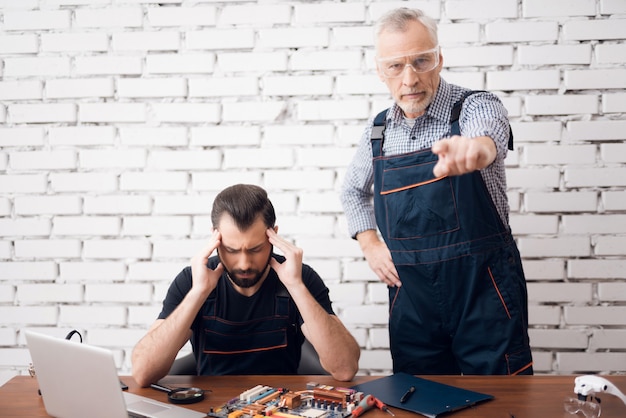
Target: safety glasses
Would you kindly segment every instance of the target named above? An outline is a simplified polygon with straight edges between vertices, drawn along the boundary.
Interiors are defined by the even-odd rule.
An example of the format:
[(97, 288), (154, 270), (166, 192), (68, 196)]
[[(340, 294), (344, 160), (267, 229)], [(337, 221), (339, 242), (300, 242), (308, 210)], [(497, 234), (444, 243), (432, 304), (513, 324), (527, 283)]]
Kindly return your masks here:
[(586, 401), (571, 397), (567, 397), (564, 401), (564, 407), (565, 411), (572, 415), (581, 413), (586, 418), (599, 418), (601, 413), (601, 408), (600, 403), (591, 401)]
[(376, 60), (379, 71), (387, 78), (396, 78), (402, 76), (406, 67), (410, 67), (415, 73), (424, 73), (435, 69), (439, 64), (440, 48), (437, 46), (432, 49), (412, 54), (387, 58), (377, 58)]

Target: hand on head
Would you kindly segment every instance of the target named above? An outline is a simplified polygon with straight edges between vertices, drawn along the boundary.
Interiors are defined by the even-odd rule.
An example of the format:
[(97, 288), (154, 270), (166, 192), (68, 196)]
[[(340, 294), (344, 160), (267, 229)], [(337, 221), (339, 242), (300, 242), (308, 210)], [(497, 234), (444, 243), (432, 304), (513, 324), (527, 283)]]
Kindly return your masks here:
[(276, 272), (280, 280), (287, 286), (291, 284), (299, 284), (302, 280), (302, 266), (303, 250), (278, 235), (273, 228), (267, 228), (267, 235), (270, 243), (281, 251), (286, 259), (282, 264), (277, 261), (273, 258), (270, 259), (270, 265)]
[(221, 233), (215, 228), (206, 246), (191, 259), (192, 277), (193, 282), (192, 286), (192, 290), (196, 290), (205, 293), (208, 295), (215, 287), (224, 270), (222, 263), (219, 263), (214, 270), (211, 269), (207, 266), (208, 260), (212, 253), (217, 249), (221, 242)]

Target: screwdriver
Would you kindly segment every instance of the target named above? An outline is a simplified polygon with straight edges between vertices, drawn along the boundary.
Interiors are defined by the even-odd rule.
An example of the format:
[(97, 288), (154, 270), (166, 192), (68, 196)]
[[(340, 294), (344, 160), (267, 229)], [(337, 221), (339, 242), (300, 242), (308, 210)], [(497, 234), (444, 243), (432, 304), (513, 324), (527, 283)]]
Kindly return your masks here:
[(367, 411), (374, 407), (381, 409), (383, 411), (395, 416), (384, 403), (370, 394), (366, 395), (352, 412), (352, 417), (357, 418)]
[(373, 397), (374, 398), (376, 407), (389, 414), (393, 416), (395, 416), (395, 414), (381, 401), (377, 398)]

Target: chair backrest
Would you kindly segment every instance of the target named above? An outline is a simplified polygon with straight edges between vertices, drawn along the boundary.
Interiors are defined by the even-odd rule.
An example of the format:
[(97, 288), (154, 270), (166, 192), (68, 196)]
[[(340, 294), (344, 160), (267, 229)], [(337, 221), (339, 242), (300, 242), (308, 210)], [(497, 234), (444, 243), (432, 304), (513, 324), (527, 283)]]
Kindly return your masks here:
[(315, 349), (309, 341), (305, 337), (303, 344), (302, 343), (301, 357), (297, 372), (300, 375), (328, 375), (329, 373), (322, 367), (320, 362), (319, 357)]
[(176, 358), (171, 367), (168, 373), (170, 375), (197, 375), (196, 368), (196, 364), (195, 359), (193, 353), (190, 353), (183, 356)]
[[(317, 353), (311, 343), (305, 339), (302, 345), (301, 359), (298, 367), (297, 374), (302, 375), (328, 375), (329, 373), (322, 367)], [(180, 357), (175, 360), (168, 374), (173, 375), (197, 375), (195, 359), (192, 352), (188, 354)]]

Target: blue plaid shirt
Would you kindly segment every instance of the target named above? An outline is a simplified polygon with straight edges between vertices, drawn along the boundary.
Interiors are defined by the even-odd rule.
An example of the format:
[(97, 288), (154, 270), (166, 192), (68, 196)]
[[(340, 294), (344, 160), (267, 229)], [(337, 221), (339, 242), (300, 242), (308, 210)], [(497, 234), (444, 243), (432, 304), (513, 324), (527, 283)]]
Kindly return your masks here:
[[(508, 225), (509, 208), (506, 192), (506, 181), (504, 160), (506, 156), (509, 136), (509, 123), (506, 110), (498, 97), (489, 92), (471, 94), (464, 102), (459, 120), (461, 135), (467, 137), (487, 136), (495, 140), (497, 155), (493, 163), (480, 171), (497, 210), (504, 224)], [(417, 118), (413, 127), (406, 123), (401, 109), (395, 103), (388, 112), (383, 149), (384, 155), (394, 155), (407, 153), (431, 147), (436, 141), (450, 136), (450, 115), (453, 105), (468, 89), (448, 83), (441, 79), (435, 98), (423, 115)], [(341, 194), (341, 199), (348, 223), (349, 232), (353, 238), (359, 233), (369, 229), (376, 229), (376, 224), (373, 205), (373, 177), (372, 152), (370, 138), (374, 120), (373, 116), (368, 122), (355, 155), (347, 169)]]

